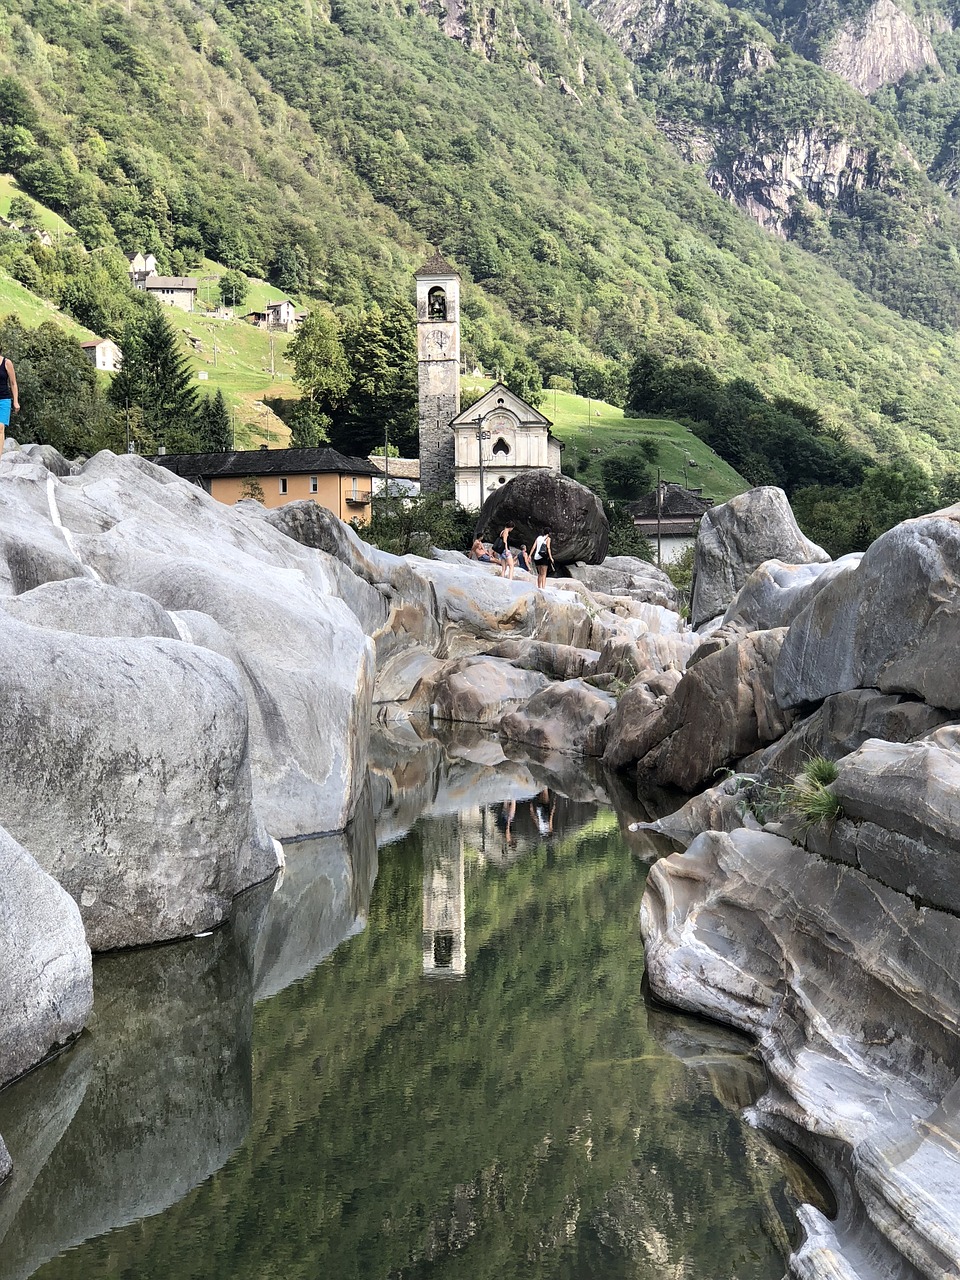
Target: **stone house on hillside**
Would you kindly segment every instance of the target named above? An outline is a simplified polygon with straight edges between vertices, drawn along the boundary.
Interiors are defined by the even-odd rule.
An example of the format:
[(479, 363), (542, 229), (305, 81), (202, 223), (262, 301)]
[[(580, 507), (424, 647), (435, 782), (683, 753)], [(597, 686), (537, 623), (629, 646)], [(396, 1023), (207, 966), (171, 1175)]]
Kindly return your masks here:
[(97, 370), (108, 372), (118, 372), (122, 364), (122, 352), (118, 345), (109, 338), (96, 338), (80, 343), (84, 353)]

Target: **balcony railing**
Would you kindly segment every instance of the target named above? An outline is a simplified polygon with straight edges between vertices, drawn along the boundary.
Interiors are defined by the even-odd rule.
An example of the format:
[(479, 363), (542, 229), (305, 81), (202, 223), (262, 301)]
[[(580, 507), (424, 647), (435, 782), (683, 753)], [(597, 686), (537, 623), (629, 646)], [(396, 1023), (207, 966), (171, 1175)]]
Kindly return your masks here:
[(371, 492), (369, 491), (357, 491), (347, 494), (345, 498), (347, 505), (352, 506), (364, 506), (369, 504), (371, 500)]

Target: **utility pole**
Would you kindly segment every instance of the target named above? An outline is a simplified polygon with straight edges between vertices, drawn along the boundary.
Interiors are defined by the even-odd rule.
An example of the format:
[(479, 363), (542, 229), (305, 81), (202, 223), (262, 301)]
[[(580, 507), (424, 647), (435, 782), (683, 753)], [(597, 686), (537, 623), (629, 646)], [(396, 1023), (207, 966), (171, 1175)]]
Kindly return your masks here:
[(387, 423), (385, 423), (384, 430), (384, 480), (383, 491), (385, 499), (389, 497), (389, 464), (388, 460), (389, 456), (389, 428)]
[(661, 480), (661, 469), (657, 468), (657, 475), (656, 506), (657, 528), (657, 567), (662, 568), (661, 520), (662, 495)]
[(478, 418), (477, 423), (478, 456), (479, 468), (479, 485), (480, 489), (479, 498), (479, 508), (482, 508), (484, 501), (484, 480), (483, 461), (482, 430), (482, 419)]
[(270, 351), (270, 368), (271, 378), (275, 378), (275, 349), (274, 345), (275, 341), (273, 332), (271, 330), (269, 335)]

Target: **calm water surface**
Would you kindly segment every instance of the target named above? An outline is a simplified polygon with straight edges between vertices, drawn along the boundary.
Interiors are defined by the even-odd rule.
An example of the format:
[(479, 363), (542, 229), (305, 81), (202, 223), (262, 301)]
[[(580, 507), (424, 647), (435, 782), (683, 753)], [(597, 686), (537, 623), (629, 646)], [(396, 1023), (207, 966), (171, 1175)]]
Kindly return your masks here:
[(644, 959), (636, 920), (647, 864), (625, 845), (614, 810), (598, 802), (569, 800), (521, 764), (490, 770), (482, 749), (453, 761), (433, 748), (411, 753), (374, 787), (381, 814), (375, 830), (371, 811), (349, 835), (291, 845), (282, 886), (248, 895), (232, 927), (189, 942), (97, 961), (96, 1020), (74, 1049), (0, 1096), (0, 1125), (18, 1169), (0, 1197), (0, 1280), (90, 1278), (455, 1277), (682, 1280), (778, 1280), (784, 1273), (799, 1173), (740, 1117), (764, 1084), (748, 1045), (718, 1028), (648, 1007), (640, 993)]

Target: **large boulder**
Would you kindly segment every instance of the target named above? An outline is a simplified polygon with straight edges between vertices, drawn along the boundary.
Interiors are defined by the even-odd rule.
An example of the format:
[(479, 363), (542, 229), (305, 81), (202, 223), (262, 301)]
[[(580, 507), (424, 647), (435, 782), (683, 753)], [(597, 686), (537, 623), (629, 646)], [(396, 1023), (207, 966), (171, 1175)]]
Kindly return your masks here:
[(91, 1009), (93, 996), (91, 954), (77, 906), (66, 891), (4, 830), (0, 830), (0, 969), (0, 1087), (40, 1062), (49, 1052), (79, 1034)]
[(765, 486), (753, 489), (707, 511), (702, 519), (696, 544), (691, 612), (692, 626), (697, 627), (723, 613), (753, 571), (767, 560), (777, 559), (788, 565), (829, 562), (829, 555), (800, 532), (783, 489)]
[(633, 557), (616, 556), (605, 558), (601, 564), (570, 564), (567, 569), (570, 576), (582, 582), (592, 591), (598, 591), (611, 596), (623, 595), (631, 599), (656, 605), (671, 610), (677, 610), (679, 598), (675, 587), (665, 572), (651, 564)]
[(616, 699), (610, 694), (580, 679), (550, 684), (530, 698), (524, 707), (504, 715), (500, 723), (500, 738), (525, 743), (541, 751), (551, 751), (565, 754), (599, 756), (603, 754), (605, 742), (605, 725), (616, 705)]
[(550, 532), (553, 559), (559, 566), (580, 562), (590, 565), (600, 564), (606, 556), (609, 538), (609, 526), (599, 498), (589, 489), (568, 477), (545, 470), (525, 471), (497, 489), (487, 498), (478, 516), (474, 537), (494, 539), (506, 524), (514, 525), (513, 543), (530, 547), (539, 533)]
[(640, 699), (621, 702), (608, 727), (608, 742), (604, 762), (615, 768), (637, 761), (640, 775), (660, 786), (674, 786), (689, 792), (711, 780), (719, 769), (778, 739), (792, 723), (792, 714), (779, 709), (773, 697), (773, 668), (786, 631), (780, 630), (752, 633), (701, 660), (687, 670), (671, 697), (651, 708)]
[(721, 618), (724, 631), (742, 633), (788, 626), (817, 593), (837, 576), (855, 569), (862, 558), (858, 552), (829, 563), (818, 562), (794, 565), (776, 559), (767, 561), (751, 572)]
[[(43, 582), (48, 587), (18, 616), (68, 630), (72, 603), (76, 603), (77, 629), (97, 634), (173, 634), (225, 656), (239, 672), (248, 703), (254, 792), (260, 815), (279, 837), (341, 829), (349, 820), (363, 783), (373, 689), (374, 647), (358, 620), (362, 614), (373, 631), (386, 623), (389, 611), (381, 593), (328, 554), (298, 544), (265, 521), (258, 503), (230, 508), (141, 458), (100, 453), (85, 463), (78, 474), (59, 478), (19, 452), (0, 462), (0, 595), (20, 595)], [(87, 580), (86, 591), (72, 585), (54, 593), (49, 586), (63, 578)], [(104, 588), (99, 609), (91, 586)]]
[(806, 761), (815, 756), (837, 760), (853, 752), (869, 739), (875, 738), (890, 742), (910, 742), (927, 734), (948, 720), (950, 713), (931, 707), (921, 701), (894, 694), (881, 694), (877, 689), (856, 689), (828, 697), (812, 714), (796, 722), (788, 732), (764, 751), (756, 764), (765, 782), (780, 786), (789, 783), (800, 771)]
[(818, 702), (829, 695), (856, 688), (873, 687), (885, 692), (914, 694), (931, 705), (960, 711), (958, 664), (960, 633), (960, 505), (946, 511), (900, 524), (874, 541), (855, 570), (832, 579), (792, 623), (776, 669), (776, 694), (783, 707)]
[(957, 832), (960, 827), (960, 757), (957, 727), (950, 726), (936, 730), (931, 739), (907, 744), (869, 740), (839, 763), (839, 776), (830, 788), (840, 801), (841, 815), (828, 829), (813, 828), (806, 837), (810, 845), (831, 858), (857, 867), (873, 879), (929, 905), (960, 915), (960, 882), (957, 875)]
[(91, 947), (100, 950), (179, 938), (218, 925), (238, 892), (274, 874), (278, 851), (252, 810), (247, 706), (235, 667), (205, 649), (166, 639), (103, 639), (29, 626), (0, 611), (0, 667), (4, 697), (0, 703), (0, 822), (78, 902)]

